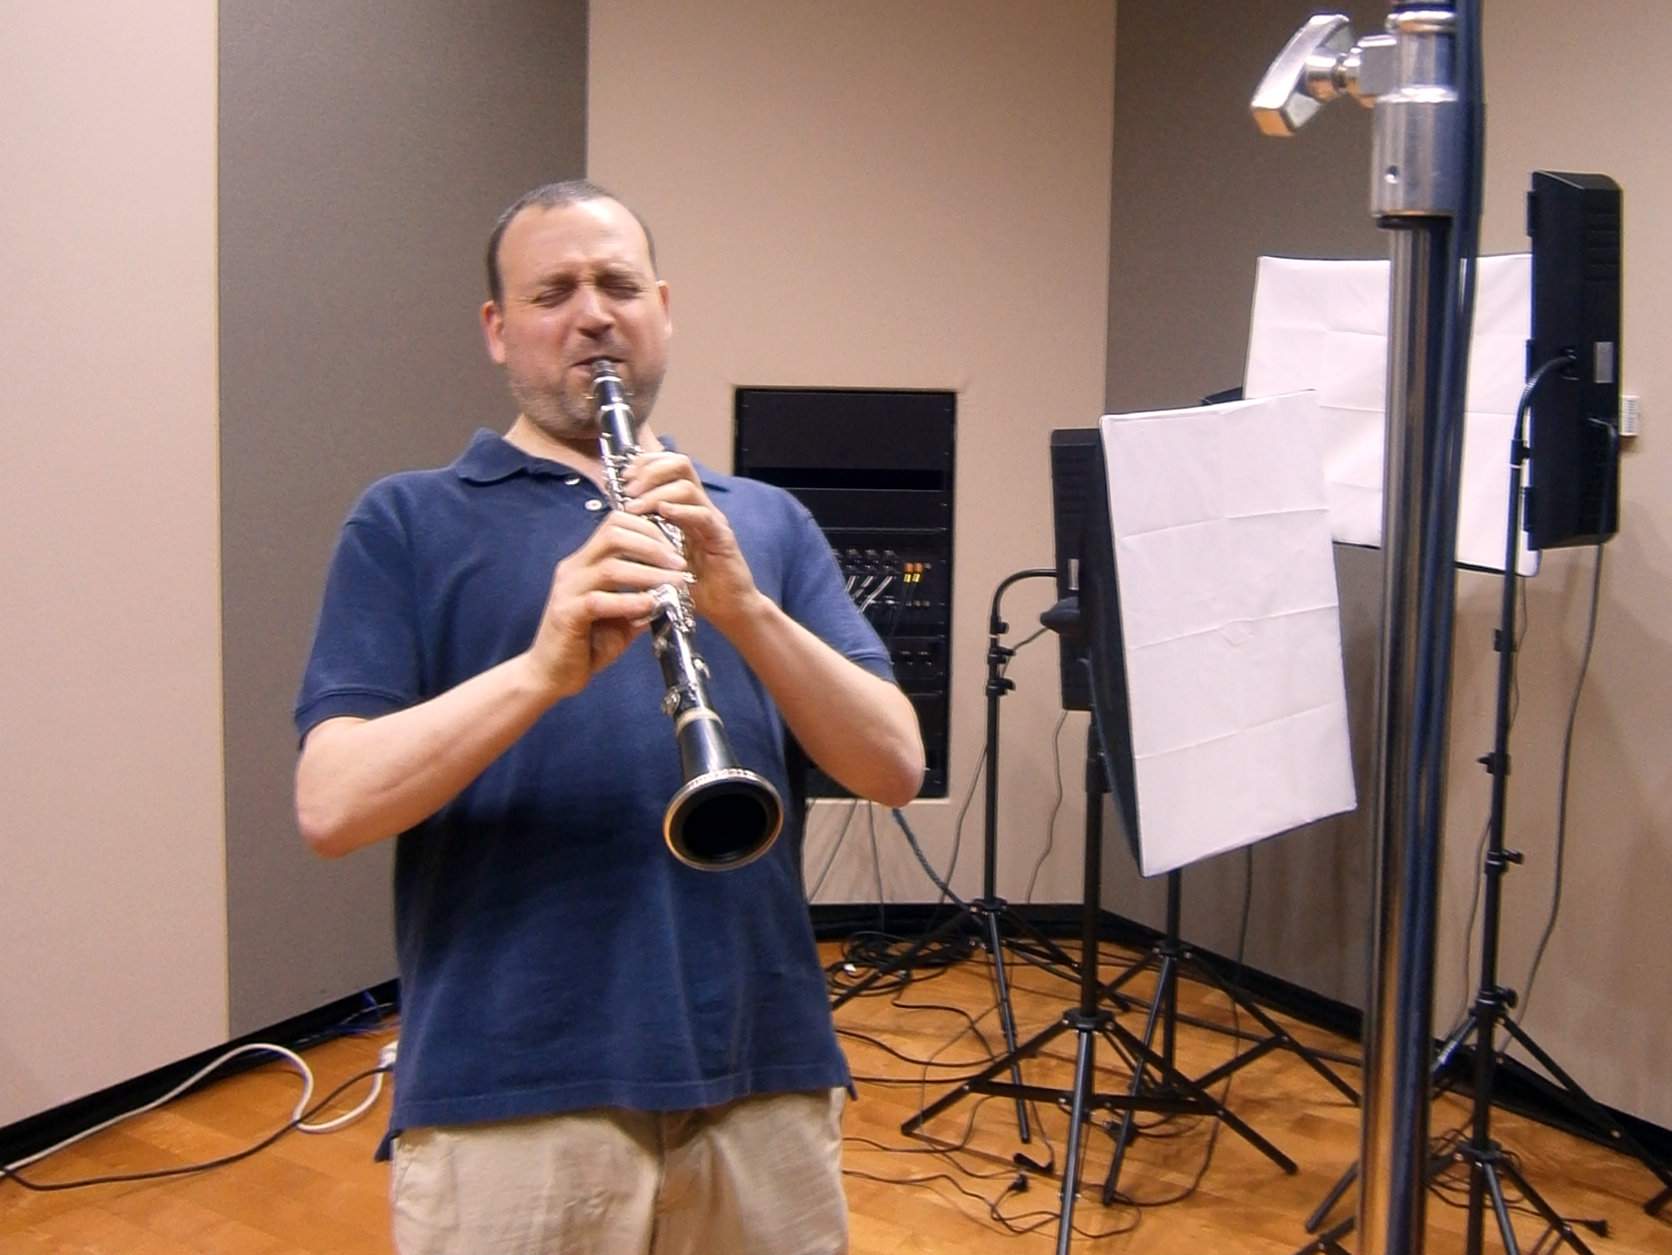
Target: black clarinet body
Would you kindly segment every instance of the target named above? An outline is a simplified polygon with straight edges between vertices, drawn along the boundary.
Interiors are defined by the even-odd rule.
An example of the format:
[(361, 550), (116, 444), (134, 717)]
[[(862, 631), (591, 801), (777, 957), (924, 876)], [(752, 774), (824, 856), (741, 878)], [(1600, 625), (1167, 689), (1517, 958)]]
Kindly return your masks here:
[[(695, 616), (688, 590), (665, 585), (657, 591), (658, 607), (651, 619), (652, 645), (666, 686), (661, 709), (673, 720), (683, 782), (664, 815), (663, 835), (670, 852), (684, 864), (704, 871), (739, 868), (764, 854), (776, 840), (783, 821), (783, 802), (770, 780), (738, 764), (722, 722), (709, 697), (706, 666), (694, 648)], [(627, 468), (639, 452), (633, 413), (615, 362), (600, 359), (593, 367), (593, 395), (600, 428), (600, 445), (607, 491), (612, 509), (624, 509), (628, 500), (622, 486)], [(650, 518), (683, 553), (683, 537), (677, 527), (656, 515)]]

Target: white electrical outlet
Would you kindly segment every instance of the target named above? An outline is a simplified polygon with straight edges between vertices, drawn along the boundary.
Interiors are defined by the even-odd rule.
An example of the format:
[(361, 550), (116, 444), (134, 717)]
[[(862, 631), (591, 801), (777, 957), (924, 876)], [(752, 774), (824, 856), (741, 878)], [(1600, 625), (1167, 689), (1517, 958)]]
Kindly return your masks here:
[(1640, 428), (1640, 397), (1636, 395), (1623, 394), (1620, 399), (1620, 414), (1619, 433), (1621, 437), (1633, 437), (1638, 435)]

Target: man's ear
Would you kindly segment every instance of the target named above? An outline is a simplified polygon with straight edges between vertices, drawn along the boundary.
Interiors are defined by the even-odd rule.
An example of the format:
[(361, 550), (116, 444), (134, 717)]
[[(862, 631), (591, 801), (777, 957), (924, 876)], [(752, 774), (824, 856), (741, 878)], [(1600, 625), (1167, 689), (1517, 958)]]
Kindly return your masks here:
[(498, 365), (504, 365), (506, 359), (503, 338), (503, 315), (497, 302), (491, 300), (484, 303), (481, 309), (481, 318), (486, 348), (491, 359)]

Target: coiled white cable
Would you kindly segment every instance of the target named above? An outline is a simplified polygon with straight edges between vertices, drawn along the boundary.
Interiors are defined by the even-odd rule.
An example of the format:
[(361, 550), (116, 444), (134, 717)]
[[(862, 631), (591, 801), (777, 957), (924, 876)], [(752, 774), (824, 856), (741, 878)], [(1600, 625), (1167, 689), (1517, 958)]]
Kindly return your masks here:
[(387, 1070), (393, 1065), (397, 1042), (393, 1040), (381, 1047), (379, 1057), (380, 1071), (374, 1076), (371, 1093), (351, 1111), (329, 1121), (311, 1124), (301, 1121), (314, 1092), (315, 1082), (311, 1069), (299, 1054), (283, 1046), (265, 1043), (247, 1043), (225, 1052), (186, 1080), (153, 1101), (104, 1121), (31, 1155), (6, 1165), (6, 1170), (13, 1172), (33, 1164), (105, 1130), (138, 1116), (160, 1108), (187, 1091), (232, 1059), (248, 1053), (261, 1052), (275, 1055), (291, 1064), (302, 1078), (303, 1090), (293, 1108), (289, 1122), (301, 1132), (318, 1134), (335, 1131), (360, 1118), (374, 1106), (381, 1095)]

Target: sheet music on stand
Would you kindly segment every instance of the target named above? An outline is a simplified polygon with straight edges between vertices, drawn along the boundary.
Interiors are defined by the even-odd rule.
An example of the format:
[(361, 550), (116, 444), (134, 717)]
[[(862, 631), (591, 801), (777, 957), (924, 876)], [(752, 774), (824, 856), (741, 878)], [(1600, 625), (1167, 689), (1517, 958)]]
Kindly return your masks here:
[(1330, 519), (1318, 442), (1318, 400), (1312, 391), (1282, 396), (1176, 410), (1103, 416), (1100, 425), (1107, 480), (1109, 534), (1119, 603), (1119, 657), (1093, 659), (1098, 722), (1128, 719), (1137, 817), (1133, 839), (1142, 873), (1151, 877), (1355, 807)]

